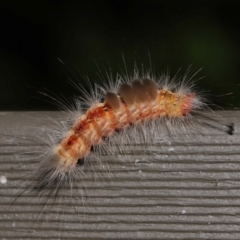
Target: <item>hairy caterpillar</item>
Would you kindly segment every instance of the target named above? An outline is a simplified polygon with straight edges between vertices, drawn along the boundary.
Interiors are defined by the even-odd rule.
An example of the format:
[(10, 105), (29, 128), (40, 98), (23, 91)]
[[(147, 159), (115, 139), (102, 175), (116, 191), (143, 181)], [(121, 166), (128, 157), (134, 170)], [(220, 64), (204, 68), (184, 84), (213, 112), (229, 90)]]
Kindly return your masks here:
[[(214, 128), (225, 132), (232, 135), (234, 131), (234, 124), (222, 124), (210, 110), (204, 97), (194, 89), (193, 76), (188, 79), (188, 71), (181, 81), (177, 82), (170, 79), (169, 75), (164, 75), (157, 79), (149, 74), (140, 75), (139, 71), (135, 70), (133, 77), (118, 77), (115, 81), (111, 80), (109, 83), (102, 86), (96, 84), (93, 86), (90, 95), (83, 90), (83, 97), (76, 100), (77, 109), (73, 111), (74, 119), (64, 126), (64, 134), (60, 137), (51, 136), (52, 143), (46, 157), (41, 161), (40, 166), (34, 175), (37, 176), (37, 182), (34, 188), (37, 189), (40, 195), (46, 191), (51, 195), (57, 196), (59, 190), (63, 187), (71, 187), (76, 186), (80, 189), (85, 175), (89, 168), (95, 171), (97, 165), (101, 165), (101, 154), (108, 155), (110, 162), (113, 161), (116, 148), (121, 148), (121, 145), (132, 142), (140, 141), (147, 145), (153, 142), (154, 136), (165, 132), (169, 134), (183, 131), (195, 134), (201, 134), (201, 128)], [(82, 105), (88, 106), (85, 111), (82, 111)]]

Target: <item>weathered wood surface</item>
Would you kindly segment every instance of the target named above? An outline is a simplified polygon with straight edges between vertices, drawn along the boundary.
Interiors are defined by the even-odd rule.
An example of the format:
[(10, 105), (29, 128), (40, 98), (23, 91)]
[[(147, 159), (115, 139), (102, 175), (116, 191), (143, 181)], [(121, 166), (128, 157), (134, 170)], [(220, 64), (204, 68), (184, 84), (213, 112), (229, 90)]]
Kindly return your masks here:
[[(57, 119), (61, 112), (0, 112), (0, 235), (1, 239), (143, 239), (190, 239), (194, 240), (201, 239), (229, 240), (240, 239), (240, 112), (235, 111), (229, 112), (217, 112), (223, 116), (223, 122), (235, 122), (235, 134), (231, 136), (210, 129), (205, 136), (177, 136), (173, 138), (164, 138), (144, 151), (141, 146), (129, 147), (125, 156), (116, 156), (119, 160), (119, 164), (109, 164), (113, 169), (111, 176), (104, 181), (99, 181), (92, 178), (85, 182), (87, 189), (87, 197), (83, 204), (81, 192), (72, 197), (66, 189), (66, 196), (59, 207), (56, 200), (55, 206), (43, 208), (42, 202), (37, 201), (35, 193), (27, 193), (15, 201), (17, 189), (21, 187), (21, 177), (34, 170), (36, 160), (31, 156), (41, 145), (37, 139), (47, 133), (39, 130), (39, 135), (28, 141), (26, 131), (31, 133), (35, 129), (42, 126), (40, 119), (44, 116)], [(4, 184), (4, 176), (8, 182)]]

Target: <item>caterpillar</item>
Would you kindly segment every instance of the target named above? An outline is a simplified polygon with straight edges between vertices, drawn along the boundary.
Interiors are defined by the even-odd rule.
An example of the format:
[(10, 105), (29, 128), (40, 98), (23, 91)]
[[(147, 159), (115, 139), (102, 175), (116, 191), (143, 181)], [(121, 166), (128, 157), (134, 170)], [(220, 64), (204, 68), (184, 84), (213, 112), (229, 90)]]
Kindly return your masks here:
[[(213, 128), (225, 132), (231, 136), (234, 131), (234, 123), (227, 124), (221, 123), (215, 115), (211, 112), (207, 102), (203, 95), (196, 90), (192, 79), (195, 75), (189, 78), (187, 72), (184, 76), (181, 81), (177, 82), (170, 79), (169, 75), (164, 75), (157, 79), (149, 74), (140, 75), (136, 70), (133, 78), (118, 78), (114, 83), (111, 79), (110, 84), (101, 86), (96, 84), (92, 87), (90, 95), (83, 90), (83, 97), (76, 100), (77, 109), (73, 111), (74, 113), (74, 119), (71, 124), (67, 126), (67, 130), (61, 138), (55, 139), (54, 136), (47, 158), (42, 161), (39, 168), (35, 174), (38, 180), (34, 188), (41, 194), (48, 190), (50, 195), (57, 195), (60, 189), (67, 186), (71, 187), (75, 184), (81, 185), (88, 165), (94, 168), (101, 160), (101, 155), (105, 150), (108, 152), (110, 160), (114, 158), (114, 147), (121, 148), (121, 144), (139, 139), (147, 145), (154, 137), (157, 133), (166, 132), (169, 134), (183, 130), (195, 134), (201, 133), (201, 128)], [(89, 106), (85, 111), (82, 111), (82, 101)]]

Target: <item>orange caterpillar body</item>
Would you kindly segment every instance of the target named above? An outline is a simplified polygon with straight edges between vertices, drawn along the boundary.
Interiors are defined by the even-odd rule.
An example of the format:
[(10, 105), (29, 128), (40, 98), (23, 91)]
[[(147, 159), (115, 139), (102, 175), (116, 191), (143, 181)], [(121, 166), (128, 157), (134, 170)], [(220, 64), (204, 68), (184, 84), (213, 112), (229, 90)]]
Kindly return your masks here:
[[(57, 195), (60, 187), (69, 186), (73, 187), (73, 183), (79, 184), (85, 177), (85, 171), (89, 162), (94, 171), (97, 163), (101, 163), (101, 155), (102, 151), (109, 150), (109, 155), (114, 158), (111, 149), (129, 141), (135, 141), (138, 133), (142, 141), (154, 139), (154, 134), (167, 130), (171, 135), (172, 129), (175, 133), (180, 129), (199, 134), (200, 127), (209, 127), (232, 134), (234, 130), (233, 124), (223, 124), (217, 120), (215, 116), (202, 110), (209, 109), (200, 94), (193, 90), (194, 84), (189, 85), (189, 81), (186, 82), (187, 75), (184, 76), (182, 82), (178, 83), (170, 82), (168, 76), (163, 76), (158, 84), (149, 77), (139, 78), (137, 71), (133, 81), (118, 79), (114, 85), (110, 80), (110, 87), (106, 90), (95, 84), (95, 91), (92, 91), (92, 95), (88, 95), (84, 91), (85, 97), (84, 104), (91, 98), (94, 100), (83, 114), (77, 112), (77, 116), (62, 139), (53, 139), (54, 143), (44, 160), (40, 164), (40, 168), (35, 172), (38, 179), (37, 185), (33, 187), (41, 192), (46, 189), (52, 195)], [(81, 101), (77, 100), (76, 105), (81, 105)], [(94, 152), (95, 148), (99, 147), (98, 151)]]
[(119, 95), (112, 92), (106, 92), (104, 103), (99, 103), (94, 105), (84, 114), (77, 119), (72, 128), (58, 146), (56, 147), (55, 152), (59, 160), (59, 164), (64, 166), (64, 168), (69, 170), (75, 167), (79, 159), (86, 157), (89, 153), (92, 146), (97, 145), (103, 137), (108, 137), (116, 130), (120, 130), (127, 127), (131, 124), (139, 124), (144, 121), (153, 120), (164, 116), (181, 118), (188, 114), (192, 107), (192, 101), (194, 98), (194, 94), (185, 94), (176, 93), (166, 90), (159, 90), (157, 85), (154, 81), (147, 78), (135, 80), (131, 84), (124, 83), (120, 86)]

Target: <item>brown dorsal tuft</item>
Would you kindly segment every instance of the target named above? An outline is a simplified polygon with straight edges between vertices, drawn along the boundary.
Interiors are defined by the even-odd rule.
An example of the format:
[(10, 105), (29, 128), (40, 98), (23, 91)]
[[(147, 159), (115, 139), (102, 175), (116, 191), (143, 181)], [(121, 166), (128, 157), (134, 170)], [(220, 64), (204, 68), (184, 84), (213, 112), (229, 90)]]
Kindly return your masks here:
[(123, 83), (120, 87), (119, 93), (122, 99), (125, 103), (129, 105), (133, 105), (135, 101), (135, 98), (133, 89), (129, 84), (125, 83)]
[(118, 97), (115, 93), (111, 92), (107, 92), (105, 98), (105, 104), (110, 107), (115, 111), (118, 111), (120, 109), (121, 105), (120, 101)]
[(157, 84), (153, 81), (147, 78), (144, 78), (142, 81), (145, 88), (145, 91), (147, 91), (149, 98), (150, 101), (154, 101), (157, 97), (158, 93), (158, 88)]
[(144, 102), (148, 101), (148, 99), (149, 97), (145, 87), (140, 79), (138, 80), (134, 80), (132, 83), (132, 85), (134, 92), (135, 97), (137, 101), (141, 103)]

